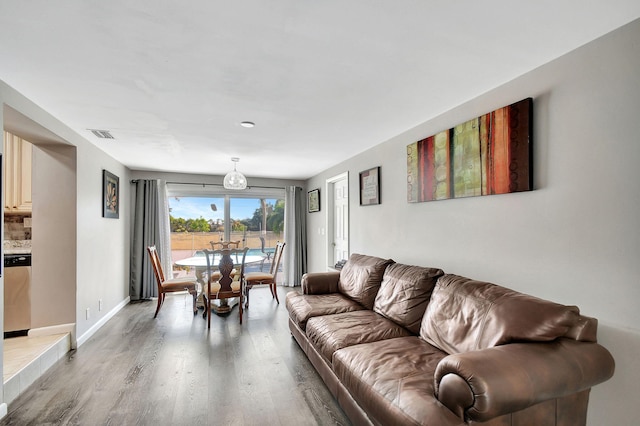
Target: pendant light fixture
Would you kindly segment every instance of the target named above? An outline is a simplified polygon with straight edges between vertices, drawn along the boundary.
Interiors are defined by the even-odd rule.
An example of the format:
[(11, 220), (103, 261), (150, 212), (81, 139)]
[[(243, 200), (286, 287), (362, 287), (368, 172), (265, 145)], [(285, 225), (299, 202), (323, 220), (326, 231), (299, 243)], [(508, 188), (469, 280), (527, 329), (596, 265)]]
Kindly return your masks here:
[(238, 163), (240, 158), (234, 157), (230, 158), (234, 163), (234, 170), (226, 174), (224, 178), (223, 185), (225, 189), (237, 190), (241, 190), (246, 189), (247, 185), (247, 181), (244, 175), (236, 170), (237, 161)]

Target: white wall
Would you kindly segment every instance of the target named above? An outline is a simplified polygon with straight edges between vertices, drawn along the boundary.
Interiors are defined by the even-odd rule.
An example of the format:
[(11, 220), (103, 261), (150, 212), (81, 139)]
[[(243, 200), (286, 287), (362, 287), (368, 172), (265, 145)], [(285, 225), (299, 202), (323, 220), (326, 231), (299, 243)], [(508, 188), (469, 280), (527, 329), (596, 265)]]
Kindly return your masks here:
[[(599, 318), (599, 341), (612, 352), (617, 364), (615, 377), (592, 390), (588, 424), (637, 425), (636, 405), (640, 397), (640, 328), (640, 228), (640, 60), (640, 21), (636, 21), (563, 57), (424, 123), (309, 180), (307, 188), (324, 187), (325, 179), (346, 171), (350, 172), (350, 236), (351, 252), (390, 257), (399, 262), (440, 267), (449, 272), (489, 281), (557, 302), (578, 305), (583, 314)], [(534, 97), (534, 192), (412, 204), (406, 203), (406, 145), (525, 97)], [(325, 270), (325, 240), (317, 231), (325, 226), (326, 196), (322, 194), (322, 211), (308, 215), (310, 272)], [(358, 173), (373, 166), (381, 166), (381, 206), (358, 206)]]

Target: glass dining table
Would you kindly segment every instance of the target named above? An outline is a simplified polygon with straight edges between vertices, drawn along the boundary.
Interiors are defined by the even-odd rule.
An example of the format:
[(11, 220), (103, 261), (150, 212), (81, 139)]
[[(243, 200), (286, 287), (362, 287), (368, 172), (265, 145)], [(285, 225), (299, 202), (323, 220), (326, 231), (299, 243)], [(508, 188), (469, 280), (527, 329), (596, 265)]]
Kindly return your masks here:
[[(206, 288), (206, 284), (207, 260), (203, 251), (197, 251), (194, 256), (176, 261), (175, 264), (182, 267), (194, 268), (197, 281), (201, 284), (203, 293)], [(229, 313), (233, 307), (239, 302), (236, 297), (232, 299), (225, 299), (217, 300), (212, 302), (212, 308), (215, 313), (219, 315)], [(264, 261), (266, 255), (262, 254), (247, 254), (245, 258), (245, 268), (250, 265), (255, 264), (259, 264)], [(198, 295), (197, 304), (198, 307), (204, 307), (204, 301), (202, 293)], [(211, 262), (212, 268), (215, 264), (217, 271), (217, 265), (220, 263), (221, 257), (216, 255)], [(235, 266), (238, 266), (241, 261), (240, 257), (231, 256)]]

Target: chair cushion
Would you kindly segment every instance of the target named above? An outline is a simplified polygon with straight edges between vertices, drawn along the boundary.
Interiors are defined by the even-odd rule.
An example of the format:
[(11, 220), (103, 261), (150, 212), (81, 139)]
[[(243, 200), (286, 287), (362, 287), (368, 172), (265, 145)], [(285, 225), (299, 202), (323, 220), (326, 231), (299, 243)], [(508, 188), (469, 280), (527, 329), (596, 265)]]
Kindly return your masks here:
[(273, 279), (273, 275), (268, 273), (258, 272), (253, 272), (245, 274), (245, 280), (248, 281), (272, 281)]
[[(209, 294), (215, 294), (221, 289), (221, 285), (217, 282), (215, 283), (211, 283), (211, 293)], [(239, 292), (241, 287), (239, 281), (232, 281), (231, 286), (232, 291)]]
[(384, 273), (381, 285), (374, 303), (374, 311), (386, 317), (417, 335), (420, 329), (421, 321), (423, 317), (432, 292), (438, 278), (445, 273), (440, 269), (406, 265), (395, 263), (387, 267)]
[[(222, 276), (220, 272), (216, 270), (212, 272), (211, 276), (213, 281), (219, 280)], [(206, 282), (208, 278), (208, 274), (205, 270), (201, 275), (202, 280)], [(231, 270), (230, 277), (233, 278), (237, 272), (235, 268)]]
[(338, 285), (338, 290), (353, 300), (361, 304), (368, 309), (372, 309), (376, 295), (379, 289), (383, 274), (387, 266), (395, 262), (393, 260), (358, 254), (352, 254), (340, 273), (340, 279)]
[(339, 293), (334, 293), (314, 295), (302, 294), (297, 291), (292, 291), (287, 293), (286, 300), (286, 306), (291, 319), (300, 329), (305, 330), (309, 318), (324, 315), (355, 311), (364, 309), (360, 304)]
[(307, 321), (306, 334), (309, 340), (329, 364), (334, 352), (339, 349), (358, 344), (411, 335), (407, 330), (390, 320), (370, 310), (359, 311), (313, 317)]
[(165, 292), (172, 292), (188, 290), (189, 291), (195, 291), (197, 282), (195, 278), (189, 277), (182, 277), (166, 280), (162, 283), (162, 287)]
[(476, 281), (464, 277), (448, 274), (440, 278), (435, 287), (421, 324), (420, 336), (433, 345), (451, 354), (480, 350), (512, 342), (541, 341), (551, 341), (566, 334), (579, 320), (579, 309), (575, 306), (567, 306), (555, 303), (517, 292), (491, 283)]

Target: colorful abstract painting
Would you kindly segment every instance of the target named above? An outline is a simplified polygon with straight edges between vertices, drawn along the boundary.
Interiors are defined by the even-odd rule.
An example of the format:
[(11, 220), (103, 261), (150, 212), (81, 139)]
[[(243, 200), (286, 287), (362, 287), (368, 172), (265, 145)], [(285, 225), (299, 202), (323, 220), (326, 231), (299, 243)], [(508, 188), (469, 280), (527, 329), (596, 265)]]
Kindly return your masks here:
[(533, 107), (531, 97), (486, 114), (407, 146), (407, 196), (409, 202), (420, 202), (485, 195), (501, 194), (533, 190), (532, 164), (532, 119)]

